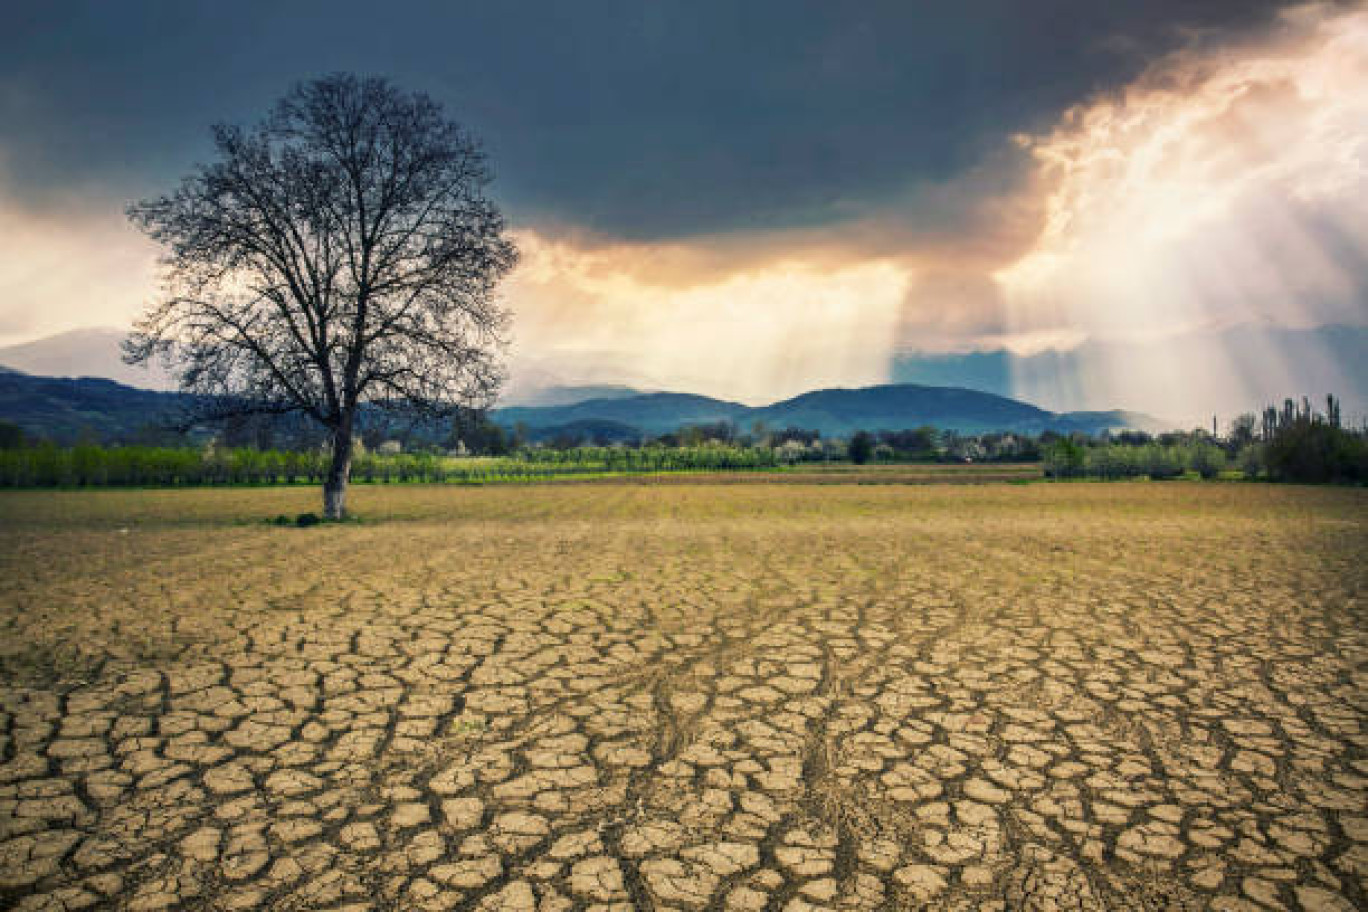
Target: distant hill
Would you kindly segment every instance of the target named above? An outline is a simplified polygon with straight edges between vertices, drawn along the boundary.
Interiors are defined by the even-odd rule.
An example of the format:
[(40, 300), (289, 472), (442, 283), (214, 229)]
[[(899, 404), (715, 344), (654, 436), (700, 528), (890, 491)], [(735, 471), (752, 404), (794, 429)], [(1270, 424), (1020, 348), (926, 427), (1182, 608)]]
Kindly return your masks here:
[[(1165, 427), (1146, 415), (1121, 411), (1052, 413), (1020, 401), (968, 389), (900, 384), (853, 389), (819, 390), (759, 408), (693, 394), (649, 393), (596, 399), (559, 406), (517, 407), (495, 410), (493, 419), (506, 427), (525, 426), (532, 441), (549, 440), (561, 435), (608, 442), (628, 441), (673, 431), (683, 426), (729, 422), (746, 432), (758, 421), (773, 429), (799, 427), (837, 438), (859, 429), (907, 429), (927, 425), (969, 433), (1001, 431), (1036, 434), (1047, 429), (1095, 434), (1108, 429), (1133, 428), (1155, 432)], [(110, 441), (131, 439), (146, 429), (178, 418), (185, 401), (181, 394), (138, 389), (101, 378), (52, 378), (0, 369), (0, 419), (16, 422), (32, 435), (69, 443), (84, 439)]]
[(32, 375), (50, 377), (95, 377), (108, 379), (142, 389), (171, 390), (176, 388), (172, 378), (160, 365), (134, 366), (123, 363), (120, 346), (128, 334), (126, 330), (106, 327), (70, 331), (14, 346), (0, 347), (0, 365)]
[(832, 389), (813, 391), (754, 411), (747, 419), (764, 421), (768, 426), (778, 428), (791, 426), (821, 430), (823, 434), (839, 436), (861, 429), (903, 429), (928, 425), (965, 432), (977, 432), (1001, 430), (1036, 431), (1049, 427), (1056, 416), (1037, 407), (1000, 396), (962, 388), (896, 384), (854, 389)]
[[(892, 384), (975, 390), (1034, 404), (1058, 415), (1090, 410), (1084, 422), (1144, 419), (1136, 413), (1112, 414), (1101, 411), (1121, 403), (1155, 414), (1207, 425), (1214, 411), (1224, 423), (1237, 414), (1304, 394), (1319, 402), (1327, 392), (1338, 395), (1352, 424), (1368, 417), (1368, 326), (1337, 325), (1306, 329), (1243, 325), (1156, 341), (1121, 344), (1089, 341), (1071, 350), (1019, 355), (1001, 349), (953, 355), (908, 351), (896, 356), (891, 366)], [(20, 345), (0, 347), (0, 365), (41, 377), (102, 377), (142, 389), (173, 390), (172, 378), (158, 366), (143, 368), (122, 364), (120, 346), (127, 330), (110, 327), (71, 331)], [(567, 407), (598, 400), (625, 400), (660, 389), (660, 379), (618, 372), (611, 353), (603, 353), (565, 373), (559, 363), (519, 361), (501, 403), (506, 409)], [(1152, 376), (1155, 365), (1176, 364), (1191, 367), (1187, 386), (1145, 384), (1140, 378)], [(645, 419), (649, 431), (669, 424), (673, 415)], [(681, 422), (708, 421), (702, 414), (680, 414)], [(630, 423), (619, 412), (608, 419)]]
[(561, 425), (533, 428), (529, 429), (528, 437), (532, 443), (553, 442), (560, 438), (576, 441), (583, 441), (597, 445), (609, 445), (619, 443), (635, 443), (643, 437), (642, 432), (636, 427), (615, 421), (607, 420), (578, 420)]
[(630, 426), (649, 434), (667, 433), (687, 424), (701, 424), (737, 420), (749, 410), (745, 405), (692, 394), (662, 392), (641, 394), (622, 398), (600, 398), (568, 405), (531, 408), (512, 407), (494, 410), (495, 420), (508, 427), (521, 423), (533, 429), (556, 427), (584, 421), (610, 421)]
[(1109, 410), (1107, 411), (1081, 411), (1061, 413), (1055, 417), (1058, 422), (1057, 429), (1081, 430), (1087, 433), (1094, 433), (1088, 428), (1128, 429), (1138, 430), (1153, 434), (1157, 434), (1174, 429), (1174, 425), (1157, 419), (1144, 413), (1126, 410)]
[(619, 399), (643, 395), (646, 391), (623, 385), (609, 384), (597, 385), (560, 385), (534, 388), (510, 397), (506, 407), (551, 407), (572, 405), (590, 400)]
[(18, 424), (29, 434), (63, 443), (90, 441), (110, 441), (127, 439), (145, 427), (172, 420), (182, 409), (182, 397), (178, 394), (133, 388), (107, 379), (90, 377), (74, 378), (37, 377), (10, 370), (0, 370), (0, 418)]
[(1006, 397), (963, 388), (897, 384), (853, 389), (818, 390), (758, 408), (697, 395), (664, 393), (585, 401), (566, 406), (498, 409), (494, 419), (508, 428), (520, 423), (537, 432), (584, 422), (606, 421), (633, 427), (647, 434), (665, 433), (683, 425), (730, 421), (745, 431), (759, 420), (772, 429), (795, 427), (820, 431), (827, 436), (843, 436), (860, 429), (906, 429), (927, 425), (969, 433), (1000, 431), (1037, 434), (1045, 430), (1097, 432), (1108, 429), (1131, 428), (1152, 431), (1165, 429), (1162, 422), (1141, 414), (1122, 411), (1055, 413)]

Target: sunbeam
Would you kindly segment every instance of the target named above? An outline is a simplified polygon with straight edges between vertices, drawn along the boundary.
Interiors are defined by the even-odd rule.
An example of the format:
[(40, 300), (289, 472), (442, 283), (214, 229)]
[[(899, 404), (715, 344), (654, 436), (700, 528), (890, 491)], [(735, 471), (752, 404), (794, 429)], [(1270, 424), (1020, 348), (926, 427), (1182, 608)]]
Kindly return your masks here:
[(654, 245), (622, 245), (594, 249), (525, 233), (519, 237), (524, 262), (511, 281), (509, 295), (519, 301), (520, 319), (514, 355), (535, 351), (581, 382), (595, 376), (592, 363), (606, 359), (615, 366), (617, 377), (658, 377), (687, 389), (739, 401), (760, 402), (822, 386), (884, 383), (909, 276), (906, 268), (892, 261), (868, 260), (832, 263), (791, 259), (752, 263), (691, 282), (661, 278), (660, 260), (673, 254)]
[[(1368, 322), (1363, 266), (1368, 249), (1368, 13), (1302, 7), (1285, 13), (1275, 36), (1256, 45), (1173, 55), (1121, 94), (1075, 108), (1046, 136), (1025, 139), (1050, 190), (1045, 228), (1028, 254), (995, 274), (1005, 299), (1010, 333), (1021, 335), (1063, 330), (1087, 334), (1090, 353), (1069, 362), (1084, 365), (1080, 377), (1053, 376), (1040, 360), (1014, 377), (1015, 389), (1025, 397), (1056, 408), (1084, 407), (1104, 400), (1184, 420), (1205, 419), (1203, 405), (1243, 403), (1250, 409), (1293, 376), (1276, 348), (1260, 352), (1256, 374), (1246, 369), (1251, 352), (1221, 352), (1215, 331), (1245, 324), (1297, 327)], [(1180, 337), (1214, 340), (1203, 350), (1193, 344), (1123, 348), (1119, 345)], [(1318, 394), (1330, 391), (1282, 388), (1281, 392)]]

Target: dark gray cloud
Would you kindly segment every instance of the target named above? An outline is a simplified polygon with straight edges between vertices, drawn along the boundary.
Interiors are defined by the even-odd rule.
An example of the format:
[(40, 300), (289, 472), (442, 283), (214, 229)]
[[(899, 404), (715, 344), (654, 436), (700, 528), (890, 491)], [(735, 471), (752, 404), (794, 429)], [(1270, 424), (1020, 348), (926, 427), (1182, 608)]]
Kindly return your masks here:
[(438, 97), (487, 141), (499, 176), (497, 191), (519, 219), (572, 225), (621, 238), (658, 239), (737, 229), (825, 224), (885, 206), (920, 184), (948, 180), (980, 161), (1015, 131), (1040, 129), (1069, 105), (1132, 78), (1155, 57), (1184, 43), (1222, 37), (1266, 24), (1278, 4), (1259, 0), (1138, 0), (1134, 2), (982, 0), (955, 3), (699, 2), (451, 3), (53, 3), (8, 1), (0, 15), (0, 159), (8, 191), (35, 205), (70, 192), (132, 197), (167, 187), (205, 150), (208, 123), (253, 120), (293, 81), (336, 69), (383, 75)]

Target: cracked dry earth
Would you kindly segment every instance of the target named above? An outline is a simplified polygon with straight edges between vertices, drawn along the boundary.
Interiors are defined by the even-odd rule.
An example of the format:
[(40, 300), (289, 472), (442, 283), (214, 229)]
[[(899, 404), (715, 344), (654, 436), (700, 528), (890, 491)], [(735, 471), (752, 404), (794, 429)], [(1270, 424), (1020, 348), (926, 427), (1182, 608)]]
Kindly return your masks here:
[(260, 518), (313, 506), (313, 490), (0, 494), (0, 659), (0, 905), (21, 909), (421, 909), (540, 910), (1094, 909), (1350, 910), (1368, 905), (1368, 625), (1365, 621), (1368, 492), (1207, 484), (949, 487), (627, 485), (358, 489), (352, 496), (366, 523), (306, 530), (267, 528)]

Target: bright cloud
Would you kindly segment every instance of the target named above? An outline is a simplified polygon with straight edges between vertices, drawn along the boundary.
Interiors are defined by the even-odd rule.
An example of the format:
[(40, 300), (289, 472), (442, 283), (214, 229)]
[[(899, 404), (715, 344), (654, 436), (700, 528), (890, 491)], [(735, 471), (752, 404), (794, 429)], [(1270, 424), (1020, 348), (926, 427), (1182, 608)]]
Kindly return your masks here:
[[(1191, 50), (1162, 59), (1132, 85), (1069, 110), (1052, 131), (989, 151), (980, 165), (932, 185), (914, 183), (842, 224), (631, 243), (579, 235), (574, 226), (526, 225), (517, 234), (524, 258), (503, 291), (514, 313), (513, 389), (544, 383), (623, 382), (761, 402), (820, 386), (884, 383), (899, 351), (958, 351), (1004, 346), (1021, 354), (1098, 343), (1189, 337), (1245, 322), (1307, 326), (1368, 320), (1368, 12), (1309, 5), (1285, 13), (1274, 33), (1249, 43)], [(0, 232), (8, 247), (0, 262), (0, 345), (86, 325), (127, 325), (156, 292), (155, 248), (124, 221), (118, 200), (74, 197), (35, 212), (8, 201), (0, 179)], [(1039, 372), (1018, 378), (1016, 394), (1055, 408), (1124, 405), (1178, 418), (1193, 414), (1192, 391), (1223, 389), (1222, 401), (1244, 401), (1245, 381), (1227, 353), (1155, 359), (1152, 343), (1143, 358), (1118, 356), (1115, 344), (1072, 377)], [(1288, 379), (1288, 393), (1326, 393), (1292, 388), (1293, 369), (1271, 353), (1262, 372)]]
[(130, 323), (156, 291), (156, 247), (128, 225), (117, 202), (71, 198), (42, 209), (22, 206), (6, 197), (0, 180), (0, 238), (4, 238), (4, 253), (0, 257), (0, 344), (18, 342), (71, 329), (94, 326), (122, 326)]
[[(899, 349), (956, 350), (1001, 345), (1023, 354), (1088, 342), (1151, 342), (1253, 322), (1297, 326), (1364, 322), (1368, 281), (1368, 14), (1314, 6), (1289, 10), (1273, 34), (1244, 45), (1185, 51), (1160, 61), (1133, 85), (1070, 110), (1049, 134), (1019, 139), (1033, 163), (1013, 189), (989, 194), (967, 177), (961, 214), (911, 194), (906, 214), (888, 208), (838, 227), (662, 244), (598, 244), (528, 233), (522, 241), (527, 258), (508, 291), (518, 313), (519, 352), (539, 354), (583, 379), (605, 360), (617, 362), (621, 375), (738, 398), (770, 398), (823, 385), (885, 381), (889, 360)], [(1056, 407), (1099, 406), (1090, 389), (1178, 418), (1193, 414), (1192, 391), (1225, 387), (1225, 401), (1239, 400), (1240, 378), (1223, 352), (1211, 352), (1197, 364), (1155, 359), (1150, 345), (1143, 360), (1076, 358), (1090, 376), (1053, 377), (1047, 372), (1020, 378), (1018, 393)], [(953, 232), (925, 226), (928, 210), (945, 214)], [(1269, 375), (1294, 373), (1272, 362)]]
[[(519, 237), (524, 260), (506, 290), (518, 313), (514, 365), (537, 361), (573, 380), (613, 379), (595, 373), (594, 362), (610, 361), (618, 378), (633, 378), (739, 400), (762, 401), (823, 385), (884, 383), (909, 277), (907, 268), (889, 260), (823, 262), (822, 257), (759, 259), (726, 270), (706, 269), (702, 262), (726, 255), (672, 245), (612, 245), (595, 249), (525, 232)], [(677, 267), (681, 261), (696, 261), (698, 279), (682, 282)]]
[[(1368, 248), (1368, 12), (1309, 6), (1287, 11), (1276, 34), (1257, 44), (1173, 55), (1123, 92), (1074, 109), (1046, 136), (1022, 140), (1036, 158), (1046, 195), (1044, 228), (1032, 250), (995, 273), (1006, 303), (1009, 333), (1020, 336), (1066, 332), (1103, 340), (1148, 340), (1248, 322), (1301, 326), (1368, 321), (1365, 278)], [(1100, 364), (1098, 371), (1125, 372), (1126, 386), (1152, 391), (1148, 405), (1181, 415), (1196, 384), (1240, 382), (1222, 373), (1218, 351), (1205, 363)]]

